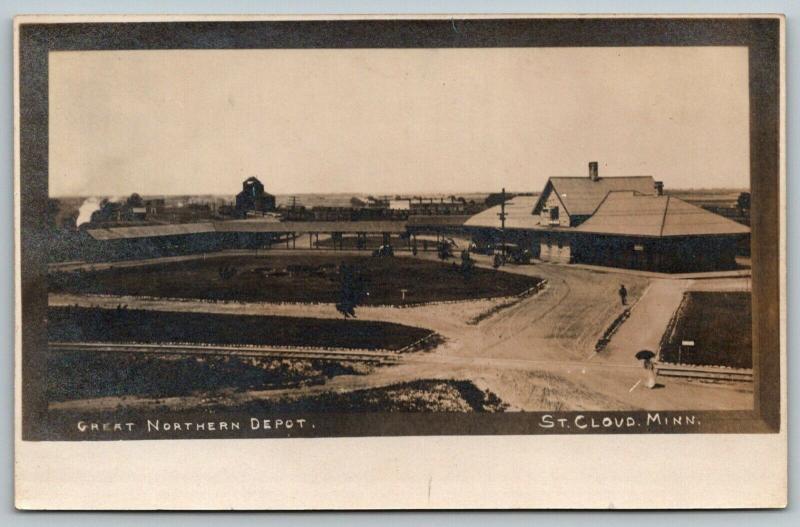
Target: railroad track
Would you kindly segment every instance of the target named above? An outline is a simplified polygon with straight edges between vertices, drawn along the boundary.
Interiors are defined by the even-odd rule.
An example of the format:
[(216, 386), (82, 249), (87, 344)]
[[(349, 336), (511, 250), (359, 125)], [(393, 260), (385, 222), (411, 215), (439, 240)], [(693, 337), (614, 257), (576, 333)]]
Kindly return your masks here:
[(48, 347), (50, 351), (58, 352), (77, 351), (103, 353), (132, 353), (227, 357), (225, 356), (260, 358), (265, 357), (328, 360), (381, 363), (398, 361), (400, 354), (395, 352), (340, 349), (333, 350), (252, 346), (218, 345), (163, 344), (108, 343), (91, 342), (49, 342)]

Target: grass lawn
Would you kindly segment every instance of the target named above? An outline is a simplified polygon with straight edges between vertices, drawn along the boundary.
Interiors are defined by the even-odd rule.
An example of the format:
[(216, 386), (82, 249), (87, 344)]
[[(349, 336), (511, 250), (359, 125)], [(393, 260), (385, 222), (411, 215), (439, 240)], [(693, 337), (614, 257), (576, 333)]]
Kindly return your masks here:
[[(672, 325), (668, 328), (662, 341), (661, 352), (661, 362), (724, 366), (739, 368), (752, 368), (751, 295), (747, 292), (690, 292), (685, 294)], [(679, 354), (682, 341), (694, 341), (695, 345), (691, 348), (683, 347)]]
[[(324, 239), (320, 239), (319, 243), (314, 242), (314, 246), (319, 248), (334, 249), (342, 248), (348, 250), (355, 250), (359, 249), (357, 236), (351, 235), (344, 235), (341, 241), (334, 242), (333, 237), (328, 237)], [(361, 248), (366, 251), (371, 251), (383, 245), (383, 238), (381, 235), (364, 237), (365, 245)], [(397, 235), (391, 235), (389, 243), (392, 245), (395, 251), (406, 251), (410, 250), (408, 240)], [(308, 247), (308, 238), (300, 236), (297, 241), (297, 247)], [(276, 244), (276, 248), (280, 248), (280, 244)]]
[(47, 394), (50, 401), (62, 401), (91, 398), (121, 396), (168, 397), (202, 393), (214, 394), (223, 391), (236, 391), (290, 388), (320, 384), (337, 375), (367, 373), (370, 367), (363, 364), (326, 361), (235, 357), (201, 357), (123, 353), (67, 352), (53, 352), (48, 354)]
[(230, 315), (203, 313), (167, 312), (120, 309), (112, 310), (72, 307), (49, 307), (48, 312), (48, 336), (50, 341), (85, 342), (187, 343), (299, 346), (320, 346), (338, 348), (398, 350), (430, 334), (431, 330), (391, 323), (355, 320), (302, 318), (273, 316)]
[[(395, 304), (468, 299), (516, 295), (537, 284), (541, 279), (476, 267), (468, 278), (461, 274), (455, 259), (447, 263), (404, 257), (378, 258), (367, 256), (298, 253), (261, 256), (235, 256), (146, 265), (136, 267), (89, 271), (53, 273), (49, 278), (50, 291), (83, 294), (104, 294), (215, 300), (277, 302), (311, 302), (334, 303), (339, 300), (341, 286), (339, 270), (342, 264), (356, 266), (365, 279), (368, 294), (361, 302), (366, 305)], [(404, 302), (401, 289), (407, 290)]]

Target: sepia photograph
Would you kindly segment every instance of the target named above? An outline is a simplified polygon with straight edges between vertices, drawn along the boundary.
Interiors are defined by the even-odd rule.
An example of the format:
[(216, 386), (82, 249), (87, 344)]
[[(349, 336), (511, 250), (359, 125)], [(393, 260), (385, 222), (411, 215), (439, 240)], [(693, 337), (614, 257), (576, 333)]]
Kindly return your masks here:
[(18, 397), (23, 442), (396, 436), (632, 434), (778, 434), (781, 430), (781, 289), (780, 18), (746, 19), (455, 19), (402, 20), (19, 23), (17, 29), (19, 167), (18, 190)]
[(747, 54), (745, 48), (668, 48), (656, 50), (598, 49), (276, 51), (272, 50), (55, 52), (50, 55), (48, 215), (47, 401), (50, 412), (78, 413), (85, 418), (107, 411), (233, 411), (290, 415), (305, 412), (463, 412), (753, 409)]

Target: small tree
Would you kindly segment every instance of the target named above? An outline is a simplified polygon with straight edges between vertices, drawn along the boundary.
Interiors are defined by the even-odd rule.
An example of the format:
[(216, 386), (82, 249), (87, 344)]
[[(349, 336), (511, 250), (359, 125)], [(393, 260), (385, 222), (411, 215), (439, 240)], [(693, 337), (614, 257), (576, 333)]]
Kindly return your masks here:
[(439, 259), (443, 260), (443, 261), (451, 257), (452, 257), (452, 251), (450, 246), (447, 242), (443, 241), (438, 244), (438, 255)]
[(223, 280), (227, 281), (234, 277), (237, 273), (236, 267), (229, 265), (224, 265), (219, 267), (218, 271), (219, 277)]
[(463, 250), (461, 253), (461, 264), (459, 269), (464, 279), (468, 281), (472, 278), (473, 272), (475, 267), (475, 263), (470, 254), (468, 250)]
[(751, 202), (751, 194), (748, 192), (744, 192), (739, 194), (737, 201), (737, 208), (739, 209), (740, 215), (745, 215), (750, 210)]
[(340, 289), (339, 300), (336, 305), (337, 311), (343, 314), (344, 319), (356, 317), (355, 310), (362, 300), (365, 293), (365, 289), (363, 277), (359, 269), (355, 266), (351, 266), (343, 263), (340, 268)]
[(142, 207), (144, 204), (142, 197), (137, 193), (133, 193), (127, 200), (127, 205), (130, 207)]

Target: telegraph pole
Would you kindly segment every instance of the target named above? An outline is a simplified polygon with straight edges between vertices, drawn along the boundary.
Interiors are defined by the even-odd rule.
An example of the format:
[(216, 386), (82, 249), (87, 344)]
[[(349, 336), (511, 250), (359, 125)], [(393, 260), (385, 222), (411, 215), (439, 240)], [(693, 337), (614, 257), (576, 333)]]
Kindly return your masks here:
[(501, 223), (501, 227), (500, 232), (501, 236), (502, 258), (502, 264), (505, 264), (506, 258), (506, 246), (505, 225), (505, 221), (507, 216), (505, 211), (505, 207), (506, 197), (505, 188), (502, 188), (501, 197), (501, 211), (498, 215), (500, 219)]

